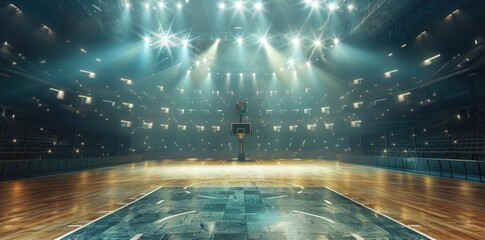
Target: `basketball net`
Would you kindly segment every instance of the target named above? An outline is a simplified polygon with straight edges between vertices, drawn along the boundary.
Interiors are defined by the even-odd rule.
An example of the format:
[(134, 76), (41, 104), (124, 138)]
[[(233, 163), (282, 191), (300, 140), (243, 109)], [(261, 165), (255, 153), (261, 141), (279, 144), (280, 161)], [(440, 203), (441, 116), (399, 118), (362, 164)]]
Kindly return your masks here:
[(238, 135), (240, 140), (242, 141), (244, 137), (245, 134), (243, 133), (239, 133), (236, 135)]

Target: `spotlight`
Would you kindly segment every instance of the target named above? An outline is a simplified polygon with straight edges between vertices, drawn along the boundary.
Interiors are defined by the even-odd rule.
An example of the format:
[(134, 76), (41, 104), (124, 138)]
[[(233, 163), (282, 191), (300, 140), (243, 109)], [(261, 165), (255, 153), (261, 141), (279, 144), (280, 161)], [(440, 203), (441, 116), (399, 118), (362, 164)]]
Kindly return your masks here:
[(288, 60), (289, 65), (292, 66), (294, 64), (294, 60), (293, 59), (289, 59), (291, 60)]
[(230, 77), (230, 73), (225, 74), (228, 76), (226, 77)]
[(162, 39), (162, 43), (165, 45), (167, 45), (169, 41), (169, 37), (167, 36), (163, 36)]
[(313, 45), (316, 47), (320, 47), (321, 45), (321, 44), (320, 40), (314, 40)]
[(182, 9), (183, 8), (183, 4), (181, 3), (177, 3), (176, 7), (179, 9)]
[(348, 4), (347, 7), (348, 11), (350, 11), (354, 10), (354, 5), (352, 4)]
[(144, 37), (144, 42), (147, 43), (151, 42), (150, 41), (150, 38), (147, 36)]
[(240, 37), (239, 38), (238, 36), (237, 41), (240, 46), (243, 42), (243, 39)]
[(256, 73), (253, 73), (252, 76), (255, 77), (256, 77)]
[(309, 62), (308, 60), (306, 64), (308, 65), (306, 66), (308, 66), (312, 65), (311, 64), (310, 60)]
[(217, 37), (216, 42), (220, 42), (220, 38), (218, 38)]
[(165, 5), (164, 2), (159, 2), (158, 6), (159, 4), (159, 8), (163, 9), (164, 7), (165, 9)]
[(333, 40), (334, 44), (339, 44), (340, 40), (338, 38), (334, 38)]
[(259, 39), (261, 44), (267, 44), (267, 38), (263, 36), (264, 37), (262, 37)]
[(219, 6), (218, 4), (219, 9), (225, 9), (225, 4), (223, 3), (219, 3)]
[(131, 6), (132, 5), (128, 2), (126, 2), (125, 5), (126, 8), (130, 8)]
[(145, 9), (149, 9), (150, 8), (150, 4), (149, 3), (145, 3), (145, 5), (144, 3)]
[(300, 41), (298, 38), (294, 38), (293, 37), (292, 42), (294, 45), (299, 45)]
[(236, 2), (236, 4), (235, 5), (238, 10), (242, 9), (243, 7), (243, 3), (241, 2)]
[(259, 11), (260, 10), (264, 7), (263, 6), (261, 2), (259, 2), (255, 4), (254, 7), (255, 9)]
[(333, 3), (331, 3), (328, 5), (328, 9), (331, 11), (333, 11), (337, 9), (338, 8), (337, 4)]
[(319, 2), (317, 1), (311, 1), (311, 7), (314, 9), (318, 9), (320, 6)]
[(187, 39), (183, 39), (182, 42), (183, 45), (186, 46), (188, 45), (189, 41)]

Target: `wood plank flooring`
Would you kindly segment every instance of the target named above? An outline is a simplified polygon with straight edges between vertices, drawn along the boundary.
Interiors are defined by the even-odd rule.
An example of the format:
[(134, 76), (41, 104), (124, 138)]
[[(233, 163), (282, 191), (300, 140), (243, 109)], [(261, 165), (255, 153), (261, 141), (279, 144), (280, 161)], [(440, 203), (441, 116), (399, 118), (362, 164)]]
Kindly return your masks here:
[(485, 239), (485, 184), (420, 175), (320, 160), (300, 160), (296, 159), (247, 162), (237, 162), (210, 160), (155, 161), (45, 177), (4, 182), (0, 182), (0, 239), (53, 239), (108, 213), (115, 210), (160, 186), (269, 186), (278, 186), (329, 187), (375, 210), (399, 221), (437, 239)]

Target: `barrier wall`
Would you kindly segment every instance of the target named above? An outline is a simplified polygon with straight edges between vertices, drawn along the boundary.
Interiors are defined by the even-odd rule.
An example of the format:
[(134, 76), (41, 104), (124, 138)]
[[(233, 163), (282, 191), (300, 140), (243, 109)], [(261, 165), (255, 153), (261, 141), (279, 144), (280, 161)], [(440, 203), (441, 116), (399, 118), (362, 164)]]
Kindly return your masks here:
[[(303, 151), (264, 151), (248, 150), (245, 151), (246, 159), (250, 160), (254, 159), (259, 160), (286, 159), (292, 159), (296, 158), (307, 159), (315, 159), (336, 160), (336, 152), (334, 151), (311, 150)], [(238, 154), (237, 150), (235, 151), (194, 151), (172, 152), (152, 152), (144, 154), (144, 159), (147, 160), (172, 159), (181, 159), (181, 160), (189, 158), (209, 159), (224, 160), (232, 160), (237, 159)]]
[(485, 170), (485, 161), (466, 160), (427, 158), (409, 158), (399, 157), (377, 156), (363, 156), (344, 154), (340, 154), (337, 156), (337, 160), (347, 163), (373, 166), (377, 167), (412, 172), (426, 174), (443, 177), (463, 179), (483, 182)]
[(0, 161), (0, 181), (5, 180), (33, 177), (67, 172), (102, 167), (139, 162), (143, 161), (143, 155), (131, 155), (129, 156), (106, 157), (86, 158), (51, 159), (23, 160), (18, 160)]

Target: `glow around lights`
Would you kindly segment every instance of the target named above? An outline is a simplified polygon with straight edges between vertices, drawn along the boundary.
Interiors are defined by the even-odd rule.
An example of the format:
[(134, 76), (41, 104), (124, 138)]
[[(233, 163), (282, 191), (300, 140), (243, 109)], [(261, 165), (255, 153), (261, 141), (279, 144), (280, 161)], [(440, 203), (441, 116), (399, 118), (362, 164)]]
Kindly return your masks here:
[(328, 9), (331, 11), (335, 11), (338, 7), (339, 6), (335, 3), (332, 3), (328, 4)]
[(177, 3), (176, 7), (178, 8), (176, 9), (182, 9), (183, 8), (183, 4), (181, 3)]
[(320, 40), (315, 40), (314, 39), (313, 44), (315, 47), (320, 47), (322, 44)]
[(150, 42), (150, 38), (147, 36), (146, 35), (143, 39), (145, 43), (149, 43)]
[(352, 4), (348, 4), (347, 7), (348, 11), (351, 11), (355, 9), (354, 5)]
[(320, 7), (320, 3), (317, 1), (311, 1), (310, 4), (313, 9), (318, 9)]
[(255, 4), (254, 7), (255, 9), (259, 11), (262, 10), (263, 6), (261, 2), (259, 2)]
[(334, 44), (339, 44), (340, 42), (341, 41), (337, 38), (334, 38), (333, 41)]
[(226, 6), (225, 3), (219, 3), (218, 7), (220, 8), (218, 9), (222, 9), (220, 10), (225, 9)]
[(169, 37), (167, 36), (163, 36), (162, 38), (162, 42), (165, 46), (166, 45), (169, 43)]
[(236, 9), (240, 10), (244, 8), (242, 7), (244, 7), (242, 2), (236, 2), (235, 7), (236, 5)]

